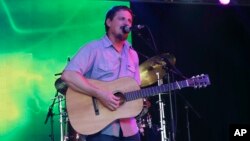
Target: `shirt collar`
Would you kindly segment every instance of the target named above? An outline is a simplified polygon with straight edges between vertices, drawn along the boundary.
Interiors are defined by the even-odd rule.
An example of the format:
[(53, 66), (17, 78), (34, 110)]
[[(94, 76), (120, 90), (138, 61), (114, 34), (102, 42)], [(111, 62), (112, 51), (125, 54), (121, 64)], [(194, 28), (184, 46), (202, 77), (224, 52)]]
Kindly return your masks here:
[[(103, 38), (102, 37), (104, 47), (111, 47), (112, 45), (112, 43), (106, 34)], [(132, 48), (130, 43), (126, 40), (124, 46), (124, 48)]]

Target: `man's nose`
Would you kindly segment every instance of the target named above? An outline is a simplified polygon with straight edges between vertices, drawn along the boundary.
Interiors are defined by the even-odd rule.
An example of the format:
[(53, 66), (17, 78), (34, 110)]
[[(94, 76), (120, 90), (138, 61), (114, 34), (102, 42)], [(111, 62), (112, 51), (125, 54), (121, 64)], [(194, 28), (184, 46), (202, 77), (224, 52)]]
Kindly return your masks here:
[(131, 22), (129, 20), (125, 20), (125, 25), (127, 26), (131, 26)]

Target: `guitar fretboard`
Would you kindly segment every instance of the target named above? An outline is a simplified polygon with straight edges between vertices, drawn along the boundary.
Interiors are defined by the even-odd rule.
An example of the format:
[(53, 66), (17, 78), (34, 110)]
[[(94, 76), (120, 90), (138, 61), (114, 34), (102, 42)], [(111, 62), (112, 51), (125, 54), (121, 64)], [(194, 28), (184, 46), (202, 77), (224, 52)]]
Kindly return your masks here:
[(130, 101), (135, 100), (141, 98), (152, 96), (156, 95), (160, 93), (171, 91), (176, 89), (180, 89), (185, 87), (189, 87), (189, 83), (188, 80), (182, 80), (184, 81), (180, 81), (168, 84), (164, 84), (160, 86), (158, 86), (147, 88), (140, 90), (129, 92), (125, 94), (126, 100), (126, 101)]

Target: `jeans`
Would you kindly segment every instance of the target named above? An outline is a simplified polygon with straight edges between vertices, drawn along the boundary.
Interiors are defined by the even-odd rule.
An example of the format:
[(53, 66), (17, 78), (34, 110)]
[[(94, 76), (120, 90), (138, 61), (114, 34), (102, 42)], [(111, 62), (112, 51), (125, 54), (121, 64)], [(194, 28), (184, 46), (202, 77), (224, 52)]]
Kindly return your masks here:
[(98, 133), (93, 135), (90, 135), (86, 137), (86, 141), (140, 141), (140, 136), (139, 131), (138, 133), (132, 136), (128, 137), (118, 137), (106, 135)]

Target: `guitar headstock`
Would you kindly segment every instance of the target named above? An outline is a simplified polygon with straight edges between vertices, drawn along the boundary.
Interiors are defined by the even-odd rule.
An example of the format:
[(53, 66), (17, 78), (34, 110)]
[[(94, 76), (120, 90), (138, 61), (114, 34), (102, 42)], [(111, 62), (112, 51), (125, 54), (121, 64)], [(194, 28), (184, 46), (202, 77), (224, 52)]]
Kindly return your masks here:
[(210, 77), (206, 74), (200, 74), (202, 75), (193, 76), (192, 78), (188, 79), (188, 83), (190, 87), (191, 86), (195, 88), (207, 87), (207, 86), (211, 84), (209, 78)]

